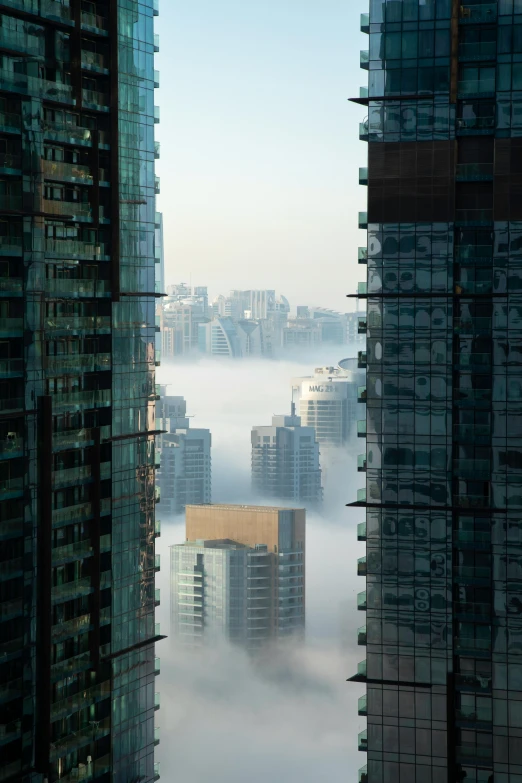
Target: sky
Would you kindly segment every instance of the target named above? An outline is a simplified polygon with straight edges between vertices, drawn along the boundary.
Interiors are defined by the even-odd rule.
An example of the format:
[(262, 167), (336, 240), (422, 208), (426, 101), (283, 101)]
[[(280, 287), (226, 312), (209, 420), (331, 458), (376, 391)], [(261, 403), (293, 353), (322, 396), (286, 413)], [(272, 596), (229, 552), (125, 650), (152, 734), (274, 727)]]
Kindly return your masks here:
[[(365, 623), (365, 616), (356, 609), (356, 593), (364, 589), (364, 581), (356, 576), (357, 559), (365, 553), (364, 545), (357, 542), (356, 526), (361, 520), (360, 510), (346, 508), (364, 482), (355, 467), (359, 441), (356, 437), (349, 450), (322, 457), (326, 501), (320, 514), (307, 514), (306, 571), (306, 639), (304, 645), (276, 648), (259, 664), (254, 664), (240, 649), (223, 646), (198, 653), (177, 648), (172, 637), (157, 644), (156, 653), (161, 659), (161, 673), (155, 686), (161, 695), (161, 710), (155, 715), (163, 737), (154, 757), (161, 762), (161, 778), (169, 781), (188, 778), (196, 783), (210, 779), (215, 783), (317, 783), (320, 779), (338, 783), (357, 779), (357, 771), (367, 760), (357, 749), (357, 734), (365, 728), (365, 719), (357, 715), (357, 698), (364, 693), (364, 686), (346, 682), (364, 656), (364, 649), (357, 646), (356, 628)], [(168, 394), (185, 396), (192, 427), (210, 427), (212, 435), (212, 502), (273, 504), (271, 500), (252, 497), (250, 490), (250, 430), (253, 425), (270, 424), (272, 415), (288, 411), (292, 377), (309, 375), (320, 364), (336, 363), (340, 357), (330, 348), (330, 353), (299, 359), (271, 362), (256, 359), (239, 361), (204, 358), (190, 365), (162, 363), (157, 372), (157, 382), (168, 384)], [(169, 634), (169, 547), (185, 539), (183, 517), (166, 518), (159, 504), (157, 516), (162, 518), (161, 534), (155, 549), (161, 556), (161, 569), (155, 581), (161, 590), (161, 604), (156, 614), (163, 633)]]
[(359, 32), (359, 17), (368, 4), (342, 0), (163, 0), (155, 26), (160, 35), (160, 52), (156, 57), (162, 85), (155, 98), (161, 109), (161, 122), (155, 129), (162, 146), (156, 172), (162, 180), (158, 208), (164, 212), (166, 283), (183, 282), (208, 286), (211, 297), (234, 288), (274, 288), (288, 297), (294, 310), (297, 304), (324, 306), (343, 311), (355, 309), (354, 300), (345, 299), (363, 277), (363, 267), (357, 265), (357, 246), (365, 244), (364, 234), (357, 229), (357, 212), (365, 209), (366, 192), (358, 184), (358, 167), (366, 165), (366, 146), (358, 140), (358, 124), (365, 116), (364, 108), (347, 100), (357, 94), (366, 74), (359, 70), (359, 49), (367, 47), (367, 37)]

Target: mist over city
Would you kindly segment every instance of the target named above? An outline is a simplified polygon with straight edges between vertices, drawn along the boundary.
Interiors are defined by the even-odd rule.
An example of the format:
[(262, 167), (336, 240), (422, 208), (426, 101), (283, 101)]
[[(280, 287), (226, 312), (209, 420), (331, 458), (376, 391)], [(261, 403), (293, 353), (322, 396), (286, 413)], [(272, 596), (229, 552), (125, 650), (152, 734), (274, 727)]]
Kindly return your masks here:
[[(347, 769), (357, 769), (357, 733), (365, 727), (361, 719), (349, 712), (362, 688), (345, 680), (356, 672), (360, 658), (355, 642), (362, 615), (357, 610), (357, 557), (364, 554), (364, 544), (357, 544), (357, 523), (361, 521), (361, 511), (344, 506), (355, 499), (358, 487), (356, 464), (358, 440), (353, 433), (348, 448), (335, 450), (323, 465), (326, 473), (324, 505), (319, 512), (307, 514), (306, 543), (306, 632), (304, 641), (272, 641), (261, 658), (252, 658), (246, 651), (223, 640), (216, 646), (188, 651), (171, 636), (157, 647), (161, 660), (160, 689), (162, 735), (171, 737), (168, 743), (161, 743), (156, 752), (164, 774), (189, 773), (201, 781), (218, 766), (222, 777), (231, 781), (285, 779), (315, 782), (324, 775), (340, 782)], [(163, 363), (156, 379), (167, 386), (168, 393), (185, 396), (191, 427), (208, 427), (212, 433), (212, 502), (219, 503), (273, 505), (274, 499), (252, 494), (250, 429), (256, 425), (270, 423), (273, 414), (289, 412), (292, 378), (309, 374), (322, 363), (336, 365), (342, 352), (353, 353), (357, 346), (335, 346), (326, 351), (275, 361), (252, 359), (242, 361), (202, 357), (190, 363), (190, 372), (180, 373), (178, 363)], [(166, 517), (161, 513), (161, 536), (156, 550), (161, 553), (162, 567), (157, 581), (162, 597), (156, 615), (165, 633), (170, 634), (169, 547), (185, 539), (184, 515)]]

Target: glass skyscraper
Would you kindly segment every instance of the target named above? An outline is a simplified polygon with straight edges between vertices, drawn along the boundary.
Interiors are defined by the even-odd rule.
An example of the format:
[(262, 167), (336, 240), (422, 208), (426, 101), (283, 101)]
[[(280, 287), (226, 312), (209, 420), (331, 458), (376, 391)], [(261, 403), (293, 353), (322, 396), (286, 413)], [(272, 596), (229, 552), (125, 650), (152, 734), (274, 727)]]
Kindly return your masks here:
[(1, 0), (0, 5), (0, 781), (31, 783), (99, 779), (108, 783), (153, 782), (159, 774), (154, 762), (157, 661), (153, 642), (160, 636), (154, 618), (156, 591), (154, 452), (155, 414), (155, 245), (155, 160), (154, 125), (156, 119), (153, 16), (158, 12), (155, 0)]
[(369, 722), (358, 743), (368, 757), (358, 779), (370, 783), (491, 783), (520, 783), (522, 776), (522, 4), (517, 0), (492, 2), (439, 0), (371, 0), (369, 15), (363, 13), (362, 30), (369, 34), (369, 50), (361, 53), (361, 65), (369, 71), (369, 84), (356, 101), (368, 107), (368, 119), (361, 124), (360, 137), (368, 141), (368, 167), (361, 171), (361, 181), (368, 184), (368, 206), (358, 223), (368, 230), (367, 248), (360, 248), (359, 261), (368, 265), (367, 281), (358, 292), (367, 299), (367, 352), (360, 355), (360, 365), (367, 364), (366, 419), (358, 431), (366, 436), (366, 487), (358, 502), (367, 512), (358, 534), (366, 543), (366, 557), (359, 562), (359, 573), (366, 574), (366, 591), (359, 596), (359, 608), (366, 611), (366, 624), (359, 631), (359, 642), (366, 645), (366, 659), (353, 679), (368, 683), (359, 711)]

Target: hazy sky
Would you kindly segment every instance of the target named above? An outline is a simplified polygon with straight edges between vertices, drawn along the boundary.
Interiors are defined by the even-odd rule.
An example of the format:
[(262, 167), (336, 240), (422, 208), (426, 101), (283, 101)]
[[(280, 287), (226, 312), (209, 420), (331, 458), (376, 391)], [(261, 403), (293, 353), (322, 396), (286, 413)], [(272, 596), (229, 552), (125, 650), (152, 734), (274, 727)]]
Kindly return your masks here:
[(161, 48), (157, 64), (161, 74), (161, 87), (155, 99), (161, 106), (161, 124), (155, 128), (162, 147), (156, 171), (161, 177), (160, 209), (164, 212), (167, 283), (180, 281), (209, 286), (211, 295), (234, 288), (274, 288), (289, 297), (291, 305), (310, 304), (352, 310), (354, 300), (345, 300), (345, 293), (352, 293), (365, 268), (357, 265), (357, 246), (365, 243), (364, 235), (357, 230), (357, 211), (365, 208), (365, 191), (358, 186), (358, 167), (366, 165), (366, 148), (358, 139), (358, 124), (366, 110), (348, 102), (364, 82), (365, 73), (359, 70), (359, 50), (367, 45), (367, 38), (359, 32), (359, 16), (368, 3), (343, 0), (162, 0), (157, 25)]
[[(364, 692), (364, 686), (346, 683), (364, 657), (364, 648), (357, 646), (356, 628), (365, 623), (365, 615), (356, 609), (356, 593), (364, 589), (364, 581), (356, 576), (356, 561), (366, 550), (356, 539), (356, 525), (362, 518), (360, 510), (345, 508), (365, 481), (356, 470), (355, 456), (359, 444), (356, 437), (350, 454), (340, 453), (327, 463), (323, 454), (322, 465), (326, 472), (327, 496), (321, 515), (307, 514), (306, 575), (306, 643), (298, 647), (285, 647), (262, 666), (255, 666), (241, 650), (222, 647), (197, 654), (176, 648), (172, 637), (160, 643), (155, 650), (161, 658), (161, 674), (157, 683), (162, 705), (156, 719), (163, 736), (156, 753), (163, 780), (172, 781), (188, 778), (195, 783), (212, 779), (215, 783), (315, 783), (323, 780), (338, 783), (357, 779), (357, 770), (367, 759), (357, 749), (357, 735), (367, 724), (357, 713), (357, 697)], [(212, 434), (212, 485), (214, 502), (271, 504), (263, 498), (252, 498), (250, 491), (250, 430), (253, 425), (270, 424), (272, 414), (288, 410), (292, 377), (308, 374), (318, 364), (340, 359), (331, 348), (329, 353), (302, 360), (271, 362), (260, 360), (231, 361), (205, 358), (191, 365), (161, 363), (157, 380), (169, 384), (169, 393), (186, 397), (192, 427), (210, 427)], [(161, 569), (155, 584), (161, 588), (161, 604), (157, 613), (162, 633), (169, 633), (169, 546), (184, 540), (184, 518), (166, 519), (160, 503), (157, 516), (162, 518), (162, 532), (156, 546), (161, 556)]]

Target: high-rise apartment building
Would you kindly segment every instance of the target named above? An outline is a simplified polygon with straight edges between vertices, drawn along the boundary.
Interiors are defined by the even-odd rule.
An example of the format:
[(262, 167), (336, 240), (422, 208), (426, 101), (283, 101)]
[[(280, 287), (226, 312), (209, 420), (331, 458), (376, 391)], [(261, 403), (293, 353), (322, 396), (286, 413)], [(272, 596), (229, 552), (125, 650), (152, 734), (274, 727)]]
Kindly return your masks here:
[(360, 778), (372, 783), (403, 781), (506, 783), (522, 780), (522, 556), (520, 530), (522, 467), (522, 213), (520, 157), (520, 7), (516, 2), (375, 1), (363, 18), (363, 29), (369, 33), (369, 50), (361, 54), (361, 63), (369, 69), (369, 87), (358, 101), (368, 107), (368, 119), (360, 129), (368, 142), (368, 207), (358, 224), (368, 228), (368, 243), (358, 257), (368, 264), (367, 283), (359, 286), (368, 303), (367, 372), (367, 476), (361, 504), (366, 506), (366, 520), (358, 535), (366, 541), (367, 555), (359, 564), (359, 572), (367, 575), (367, 590), (359, 596), (359, 607), (366, 610), (366, 627), (359, 637), (368, 647), (358, 678), (367, 681), (367, 696), (360, 701), (360, 714), (367, 714), (368, 726), (358, 743), (369, 754)]
[(281, 415), (272, 417), (272, 426), (262, 426), (254, 427), (251, 433), (252, 455), (252, 488), (257, 495), (313, 506), (322, 502), (322, 490), (319, 445), (316, 439), (315, 430), (311, 427), (301, 426), (301, 418), (295, 414), (295, 406), (292, 402), (291, 416)]
[(162, 509), (168, 514), (181, 514), (187, 504), (206, 504), (211, 502), (211, 434), (208, 429), (190, 428), (190, 419), (186, 413), (186, 403), (183, 397), (166, 395), (166, 386), (160, 386), (160, 400), (157, 404), (156, 418), (157, 426), (163, 433), (157, 437), (156, 447), (160, 454), (160, 466), (157, 472), (157, 481), (161, 494)]
[(292, 379), (292, 396), (298, 400), (301, 419), (305, 427), (313, 428), (321, 448), (340, 447), (347, 443), (355, 427), (358, 405), (358, 386), (362, 382), (358, 373), (340, 366), (317, 367), (313, 376)]
[(215, 505), (190, 506), (186, 507), (186, 543), (171, 548), (171, 586), (172, 630), (182, 641), (193, 643), (215, 639), (217, 635), (253, 647), (270, 640), (303, 633), (305, 617), (305, 527), (306, 513), (304, 509), (251, 506)]
[(155, 541), (154, 435), (155, 431), (155, 228), (154, 57), (153, 17), (157, 6), (153, 0), (63, 0), (5, 0), (0, 3), (0, 601), (0, 780), (4, 783), (49, 783), (98, 778), (102, 781), (154, 781), (159, 775), (154, 763), (155, 697)]

